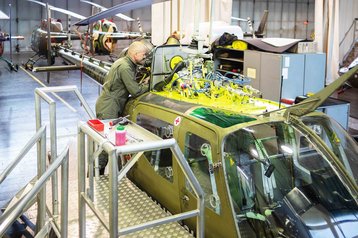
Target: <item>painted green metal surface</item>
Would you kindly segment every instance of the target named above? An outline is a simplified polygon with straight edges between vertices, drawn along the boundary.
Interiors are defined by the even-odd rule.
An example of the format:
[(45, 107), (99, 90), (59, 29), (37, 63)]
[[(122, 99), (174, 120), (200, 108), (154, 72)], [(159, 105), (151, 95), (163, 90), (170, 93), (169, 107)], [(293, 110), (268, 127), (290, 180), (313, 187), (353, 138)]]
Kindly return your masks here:
[(248, 116), (236, 114), (232, 114), (217, 110), (216, 110), (209, 108), (197, 108), (190, 113), (190, 115), (201, 119), (221, 127), (224, 128), (230, 127), (237, 124), (253, 121), (257, 119)]

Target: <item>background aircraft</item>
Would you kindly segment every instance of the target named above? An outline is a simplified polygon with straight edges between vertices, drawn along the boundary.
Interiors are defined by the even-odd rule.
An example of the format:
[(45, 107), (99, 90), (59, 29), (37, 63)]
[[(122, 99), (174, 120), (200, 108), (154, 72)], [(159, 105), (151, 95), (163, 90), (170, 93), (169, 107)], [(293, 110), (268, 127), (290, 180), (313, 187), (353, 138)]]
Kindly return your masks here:
[[(139, 37), (144, 38), (150, 38), (150, 33), (144, 33), (141, 27), (140, 20), (138, 19), (138, 24), (139, 32), (118, 31), (117, 26), (113, 22), (113, 20), (108, 20), (106, 16), (106, 18), (100, 20), (96, 22), (92, 25), (93, 31), (90, 24), (90, 33), (92, 30), (92, 39), (94, 51), (96, 53), (105, 54), (112, 53), (115, 49), (117, 40), (122, 39), (135, 39)], [(86, 3), (91, 5), (97, 9), (97, 13), (99, 12), (108, 10), (108, 9), (98, 4), (88, 1), (84, 0), (80, 0), (81, 2)], [(114, 15), (128, 22), (132, 21), (136, 21), (134, 19), (120, 13)], [(113, 17), (112, 15), (108, 17)]]
[[(18, 69), (18, 65), (14, 65), (12, 61), (4, 57), (3, 58), (4, 48), (4, 42), (7, 41), (12, 41), (10, 40), (15, 39), (20, 40), (25, 38), (22, 36), (11, 36), (7, 33), (6, 32), (2, 32), (0, 28), (0, 60), (6, 62), (10, 70), (17, 71)], [(8, 20), (9, 18), (6, 14), (1, 11), (0, 12), (0, 20)], [(10, 46), (10, 51), (12, 50)]]
[[(31, 58), (26, 64), (28, 68), (31, 68), (34, 63), (39, 59), (44, 57), (46, 58), (50, 58), (49, 65), (53, 65), (56, 54), (56, 50), (51, 50), (61, 45), (71, 46), (71, 40), (81, 40), (81, 47), (88, 53), (94, 54), (95, 53), (109, 55), (114, 51), (118, 40), (133, 39), (140, 37), (146, 38), (150, 38), (150, 34), (141, 32), (134, 32), (118, 31), (116, 24), (110, 20), (102, 19), (99, 21), (95, 22), (87, 32), (83, 33), (76, 29), (72, 32), (69, 30), (68, 32), (64, 31), (61, 22), (55, 19), (51, 19), (50, 24), (50, 30), (51, 48), (48, 47), (48, 32), (47, 19), (42, 21), (40, 26), (35, 29), (32, 34), (31, 44), (31, 48), (36, 52), (35, 56), (39, 56), (37, 59)], [(86, 17), (70, 11), (49, 5), (49, 9), (55, 11), (63, 13), (78, 19), (85, 19)], [(122, 14), (118, 14), (123, 20), (132, 21), (133, 19)], [(45, 3), (34, 0), (27, 0), (41, 5), (46, 7)], [(99, 5), (95, 4), (97, 8)]]

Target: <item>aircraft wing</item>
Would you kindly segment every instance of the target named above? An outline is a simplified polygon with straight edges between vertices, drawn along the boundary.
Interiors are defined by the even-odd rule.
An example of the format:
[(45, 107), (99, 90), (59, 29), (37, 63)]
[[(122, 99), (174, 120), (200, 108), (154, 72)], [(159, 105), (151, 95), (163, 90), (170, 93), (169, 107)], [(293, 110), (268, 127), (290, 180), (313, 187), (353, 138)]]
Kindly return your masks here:
[[(63, 13), (81, 20), (85, 19), (86, 17), (81, 15), (68, 10), (52, 6), (53, 5), (49, 5), (50, 10), (51, 10)], [(36, 3), (45, 7), (46, 7), (46, 3), (41, 2), (34, 0), (26, 0), (28, 1)]]
[[(100, 11), (105, 11), (108, 9), (100, 5), (93, 2), (92, 2), (85, 0), (79, 0), (82, 2), (87, 3), (96, 7), (100, 9), (102, 10)], [(134, 19), (127, 16), (123, 14), (119, 13), (117, 14), (116, 15), (116, 16), (124, 20), (129, 21), (134, 21)]]
[(161, 0), (163, 1), (157, 0), (156, 1), (150, 0), (133, 0), (120, 4), (119, 4), (110, 8), (105, 11), (103, 11), (87, 18), (76, 23), (74, 24), (78, 26), (83, 26), (91, 24), (99, 20), (110, 17), (117, 14), (122, 12), (126, 12), (140, 8), (151, 5), (153, 3), (162, 2), (168, 0)]

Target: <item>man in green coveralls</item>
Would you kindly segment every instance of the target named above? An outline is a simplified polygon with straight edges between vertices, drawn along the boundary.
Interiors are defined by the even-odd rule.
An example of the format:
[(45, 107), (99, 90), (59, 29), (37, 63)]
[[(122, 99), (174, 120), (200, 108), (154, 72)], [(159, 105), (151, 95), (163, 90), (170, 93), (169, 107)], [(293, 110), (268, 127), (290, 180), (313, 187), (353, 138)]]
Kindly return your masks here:
[[(135, 78), (138, 65), (143, 65), (150, 50), (147, 44), (140, 41), (135, 41), (129, 46), (127, 55), (114, 62), (105, 78), (102, 92), (96, 102), (96, 117), (99, 119), (112, 119), (120, 117), (130, 94), (134, 98), (148, 91), (148, 80), (145, 80), (140, 84), (136, 82)], [(99, 156), (99, 164), (100, 174), (104, 174), (105, 167), (108, 162), (108, 154), (103, 151)]]
[(141, 84), (137, 83), (135, 79), (137, 65), (143, 65), (146, 57), (150, 50), (145, 44), (139, 41), (135, 41), (129, 46), (127, 55), (114, 62), (109, 71), (104, 81), (103, 89), (99, 97), (96, 102), (96, 117), (99, 119), (110, 119), (117, 118), (121, 115), (129, 95), (134, 98), (148, 91), (148, 81), (146, 81)]

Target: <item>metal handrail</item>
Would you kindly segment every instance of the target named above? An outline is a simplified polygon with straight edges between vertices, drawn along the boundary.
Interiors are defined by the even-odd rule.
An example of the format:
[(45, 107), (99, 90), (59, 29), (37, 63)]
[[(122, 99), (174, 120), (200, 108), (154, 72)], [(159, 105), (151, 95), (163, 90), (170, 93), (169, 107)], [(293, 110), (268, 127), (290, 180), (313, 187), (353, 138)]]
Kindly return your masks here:
[(61, 86), (51, 87), (37, 88), (36, 87), (35, 92), (39, 94), (49, 103), (53, 101), (46, 93), (51, 92), (68, 92), (73, 91), (76, 95), (83, 106), (88, 115), (91, 119), (96, 117), (95, 116), (95, 115), (84, 98), (83, 96), (75, 85), (69, 85), (67, 86)]
[[(82, 95), (75, 85), (71, 85), (69, 86), (59, 86), (55, 87), (35, 88), (35, 104), (36, 126), (37, 129), (41, 127), (41, 98), (49, 104), (50, 131), (51, 156), (57, 157), (57, 143), (56, 120), (56, 102), (46, 93), (63, 92), (69, 92), (73, 91), (83, 106), (85, 110), (91, 119), (96, 117), (95, 115)], [(55, 172), (52, 181), (52, 194), (53, 214), (57, 215), (59, 210), (58, 207), (58, 193), (57, 189), (58, 186), (57, 176)]]
[[(110, 233), (110, 237), (116, 237), (163, 224), (182, 220), (196, 216), (197, 218), (197, 237), (204, 238), (204, 193), (200, 185), (176, 142), (176, 139), (169, 139), (144, 143), (137, 145), (129, 145), (117, 147), (110, 143), (108, 139), (103, 137), (96, 132), (88, 125), (82, 122), (78, 127), (78, 166), (79, 172), (78, 176), (79, 202), (79, 217), (80, 237), (85, 237), (85, 212), (86, 203), (97, 216), (100, 221)], [(164, 149), (169, 147), (175, 156), (174, 156), (188, 181), (192, 187), (197, 198), (197, 209), (158, 219), (138, 225), (118, 229), (118, 183), (140, 158), (143, 151)], [(87, 140), (95, 141), (102, 149), (108, 153), (109, 157), (109, 169), (110, 173), (109, 180), (109, 207), (109, 223), (101, 216), (97, 212), (91, 198), (93, 194), (86, 194), (85, 169), (85, 135), (91, 137)], [(130, 161), (123, 167), (119, 173), (117, 163), (115, 162), (118, 155), (133, 153), (140, 152), (136, 156), (132, 157)]]
[[(2, 237), (11, 224), (24, 212), (24, 209), (31, 200), (37, 195), (45, 189), (46, 182), (54, 173), (58, 169), (61, 164), (62, 166), (62, 174), (63, 180), (66, 184), (62, 184), (62, 203), (65, 204), (61, 207), (63, 208), (61, 216), (61, 237), (67, 237), (68, 209), (68, 166), (69, 150), (69, 146), (67, 145), (63, 152), (57, 157), (49, 167), (45, 173), (41, 176), (35, 184), (33, 188), (20, 200), (15, 204), (13, 209), (7, 210), (4, 212), (0, 218), (0, 237)], [(39, 202), (46, 204), (46, 200)], [(42, 134), (46, 132), (42, 132), (41, 136)]]
[[(354, 28), (356, 31), (356, 23), (357, 25), (358, 18), (355, 18), (352, 22), (349, 28), (346, 32), (342, 40), (340, 41), (339, 46), (341, 46), (345, 40), (348, 35), (348, 34), (351, 30), (353, 26), (355, 26)], [(356, 38), (355, 37), (355, 31), (353, 34), (353, 42)]]
[(353, 28), (352, 36), (353, 34), (353, 38), (351, 43), (350, 43), (348, 51), (345, 53), (341, 60), (341, 66), (346, 59), (351, 51), (354, 47), (356, 42), (357, 42), (358, 38), (356, 37), (357, 27), (358, 18), (355, 18), (352, 22), (352, 23), (349, 28), (346, 32), (342, 40), (340, 41), (339, 46), (340, 47), (341, 47), (347, 38), (347, 37)]
[(0, 185), (12, 171), (22, 160), (24, 157), (30, 150), (41, 138), (46, 132), (46, 126), (41, 126), (43, 127), (39, 128), (35, 135), (31, 138), (17, 156), (5, 169), (0, 175)]

